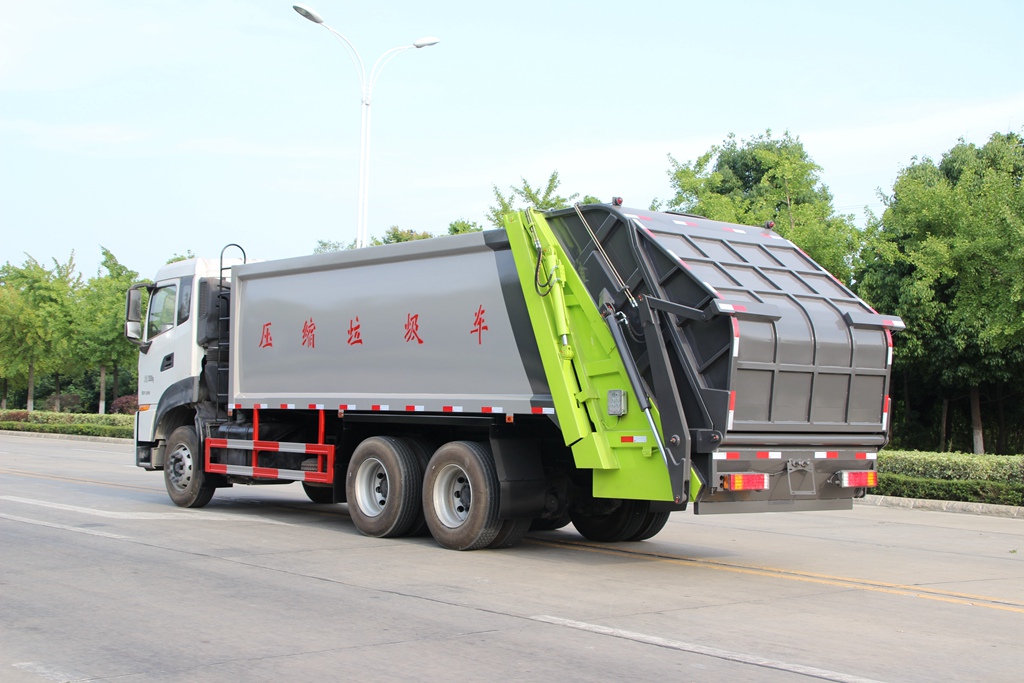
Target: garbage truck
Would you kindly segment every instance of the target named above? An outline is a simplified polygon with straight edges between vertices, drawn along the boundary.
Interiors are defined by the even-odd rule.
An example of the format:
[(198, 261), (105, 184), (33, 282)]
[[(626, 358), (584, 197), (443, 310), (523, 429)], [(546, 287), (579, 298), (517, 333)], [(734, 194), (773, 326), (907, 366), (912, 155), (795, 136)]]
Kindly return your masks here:
[(217, 259), (192, 259), (163, 266), (154, 281), (134, 284), (127, 293), (125, 335), (139, 347), (139, 408), (135, 423), (136, 465), (163, 472), (169, 497), (180, 507), (202, 507), (217, 489), (239, 485), (299, 483), (314, 504), (345, 503), (356, 530), (376, 538), (428, 533), (444, 548), (466, 550), (514, 546), (528, 531), (572, 526), (589, 541), (640, 541), (657, 535), (673, 512), (690, 509), (696, 514), (847, 509), (877, 483), (876, 452), (887, 443), (892, 333), (905, 327), (898, 317), (879, 314), (774, 228), (736, 225), (685, 214), (628, 209), (617, 200), (551, 211), (525, 210), (506, 215), (502, 229), (280, 260), (248, 262), (241, 247), (229, 244)]

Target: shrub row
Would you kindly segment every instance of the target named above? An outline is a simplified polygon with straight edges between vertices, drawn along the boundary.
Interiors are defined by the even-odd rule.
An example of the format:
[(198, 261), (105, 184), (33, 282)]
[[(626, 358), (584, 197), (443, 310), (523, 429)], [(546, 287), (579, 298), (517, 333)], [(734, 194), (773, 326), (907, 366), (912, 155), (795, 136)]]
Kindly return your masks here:
[[(119, 427), (132, 429), (134, 416), (121, 414), (93, 414), (16, 410), (0, 411), (0, 422), (23, 423), (45, 425), (93, 425)], [(27, 429), (24, 431), (40, 431)]]
[(880, 475), (878, 487), (870, 491), (874, 494), (908, 498), (985, 503), (1016, 506), (1024, 506), (1024, 483), (987, 480), (950, 480), (914, 477), (890, 473)]
[(53, 424), (17, 421), (0, 421), (0, 430), (47, 433), (54, 433), (85, 436), (95, 436), (119, 438), (133, 438), (133, 427), (129, 427), (98, 424)]
[[(891, 475), (932, 480), (999, 482), (1024, 485), (1024, 456), (1006, 456), (904, 451), (882, 451), (878, 456), (878, 470), (883, 480)], [(959, 498), (950, 498), (950, 500), (962, 500)]]

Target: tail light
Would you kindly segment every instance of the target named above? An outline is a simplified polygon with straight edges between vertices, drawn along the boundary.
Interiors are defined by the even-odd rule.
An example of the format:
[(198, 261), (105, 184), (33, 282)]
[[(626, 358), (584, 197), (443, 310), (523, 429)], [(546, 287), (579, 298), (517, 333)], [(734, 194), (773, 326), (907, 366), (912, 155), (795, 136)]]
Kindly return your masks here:
[(878, 484), (878, 476), (876, 471), (844, 471), (837, 472), (837, 477), (839, 485), (844, 488), (859, 488), (876, 487)]
[(723, 475), (723, 480), (722, 487), (727, 490), (734, 491), (740, 491), (763, 490), (769, 488), (769, 475), (762, 473), (739, 473)]

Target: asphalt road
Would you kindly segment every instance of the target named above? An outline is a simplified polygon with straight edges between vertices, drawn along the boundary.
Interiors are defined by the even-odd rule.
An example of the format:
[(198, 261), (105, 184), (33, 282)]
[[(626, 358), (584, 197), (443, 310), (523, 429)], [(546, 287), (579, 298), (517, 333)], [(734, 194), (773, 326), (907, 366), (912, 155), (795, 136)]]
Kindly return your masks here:
[(83, 681), (219, 681), (685, 681), (1024, 681), (1024, 520), (860, 505), (854, 511), (697, 517), (678, 512), (660, 535), (644, 543), (603, 545), (586, 542), (571, 529), (530, 535), (515, 549), (464, 553), (442, 550), (428, 538), (385, 540), (362, 537), (353, 527), (343, 505), (313, 505), (297, 485), (222, 489), (204, 510), (179, 510), (166, 498), (161, 475), (134, 468), (131, 446), (0, 434), (0, 682)]

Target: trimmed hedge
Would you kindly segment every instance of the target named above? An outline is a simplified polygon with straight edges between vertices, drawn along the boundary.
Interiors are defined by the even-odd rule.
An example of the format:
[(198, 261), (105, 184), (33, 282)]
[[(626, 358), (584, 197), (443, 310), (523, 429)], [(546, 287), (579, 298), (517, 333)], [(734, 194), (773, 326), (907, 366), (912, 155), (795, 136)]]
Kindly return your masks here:
[(1006, 456), (904, 451), (883, 451), (878, 454), (878, 470), (884, 480), (887, 475), (901, 475), (905, 477), (937, 480), (999, 482), (1015, 484), (1024, 484), (1024, 456)]
[[(46, 425), (96, 425), (118, 427), (132, 429), (134, 422), (134, 416), (121, 414), (95, 414), (40, 411), (14, 410), (0, 411), (0, 422), (23, 423)], [(40, 431), (27, 429), (24, 431)]]
[(873, 494), (909, 498), (984, 503), (1017, 506), (1024, 506), (1024, 483), (982, 480), (948, 480), (913, 477), (892, 473), (880, 475), (878, 487), (869, 491)]
[(30, 422), (0, 421), (0, 430), (45, 433), (51, 433), (86, 436), (95, 436), (133, 439), (133, 427), (127, 427), (97, 424), (53, 424)]

